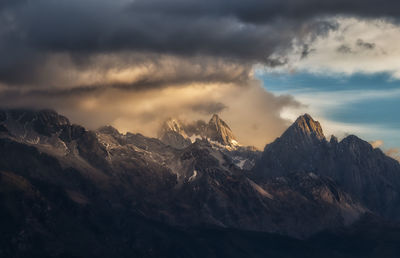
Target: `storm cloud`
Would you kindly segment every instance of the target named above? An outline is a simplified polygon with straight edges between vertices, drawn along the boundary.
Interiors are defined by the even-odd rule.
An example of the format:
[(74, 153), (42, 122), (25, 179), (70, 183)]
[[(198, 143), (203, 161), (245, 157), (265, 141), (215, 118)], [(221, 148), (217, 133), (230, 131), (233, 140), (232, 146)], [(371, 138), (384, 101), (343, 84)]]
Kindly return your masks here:
[(286, 60), (274, 59), (275, 53), (284, 53), (291, 45), (293, 38), (300, 38), (311, 33), (319, 33), (334, 28), (322, 22), (321, 18), (332, 15), (355, 15), (363, 17), (395, 17), (400, 10), (398, 1), (379, 2), (375, 0), (328, 1), (306, 0), (267, 1), (255, 0), (246, 1), (232, 0), (201, 1), (193, 0), (143, 0), (129, 1), (83, 0), (56, 1), (48, 0), (20, 1), (1, 1), (0, 9), (0, 80), (7, 84), (20, 85), (42, 83), (43, 73), (40, 66), (57, 54), (68, 55), (76, 67), (93, 65), (97, 63), (87, 63), (91, 56), (106, 54), (116, 54), (125, 51), (140, 53), (183, 56), (210, 56), (232, 63), (260, 63), (268, 66), (284, 64)]
[[(268, 93), (254, 77), (254, 67), (285, 67), (291, 65), (293, 48), (299, 48), (298, 59), (307, 60), (320, 50), (314, 47), (313, 40), (338, 30), (338, 24), (333, 17), (356, 17), (364, 19), (384, 18), (396, 23), (400, 8), (399, 1), (355, 0), (324, 1), (320, 0), (202, 0), (117, 0), (113, 1), (103, 0), (2, 0), (0, 5), (0, 100), (3, 107), (38, 107), (53, 108), (70, 116), (77, 121), (92, 127), (106, 122), (128, 130), (151, 132), (154, 126), (164, 118), (186, 112), (186, 118), (205, 119), (211, 113), (222, 113), (233, 122), (232, 127), (237, 129), (239, 136), (245, 137), (251, 132), (261, 139), (270, 140), (281, 132), (288, 123), (279, 114), (287, 107), (302, 105), (289, 96), (279, 97)], [(358, 48), (372, 52), (379, 50), (379, 45), (361, 38), (356, 43)], [(246, 142), (261, 146), (261, 144), (249, 138)], [(251, 110), (252, 116), (247, 115), (246, 110)], [(273, 133), (265, 133), (268, 127)], [(101, 118), (94, 113), (101, 112)], [(259, 123), (261, 116), (265, 121)]]

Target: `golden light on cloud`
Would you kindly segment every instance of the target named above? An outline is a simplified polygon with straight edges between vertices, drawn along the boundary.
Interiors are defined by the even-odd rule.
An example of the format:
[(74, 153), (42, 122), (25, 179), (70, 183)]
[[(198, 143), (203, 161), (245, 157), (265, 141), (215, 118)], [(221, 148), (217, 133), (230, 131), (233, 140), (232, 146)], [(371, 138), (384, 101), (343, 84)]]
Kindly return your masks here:
[(71, 118), (72, 122), (84, 125), (90, 129), (95, 129), (104, 125), (111, 125), (123, 132), (141, 133), (147, 136), (156, 137), (160, 126), (167, 118), (174, 117), (188, 121), (203, 120), (208, 121), (214, 113), (218, 113), (230, 126), (242, 144), (262, 148), (281, 134), (290, 122), (280, 117), (281, 111), (287, 107), (298, 107), (299, 103), (289, 96), (276, 96), (266, 91), (258, 80), (253, 77), (253, 65), (245, 63), (203, 56), (189, 58), (165, 55), (129, 53), (95, 55), (83, 60), (75, 60), (68, 55), (56, 54), (47, 60), (42, 71), (52, 76), (42, 76), (41, 86), (31, 92), (29, 87), (24, 87), (27, 92), (14, 98), (19, 100), (3, 104), (11, 107), (20, 106), (39, 108), (51, 108)]
[(79, 106), (84, 110), (92, 110), (98, 107), (97, 102), (98, 101), (94, 98), (86, 98), (88, 99), (84, 99), (80, 102)]
[(382, 146), (383, 146), (384, 142), (381, 140), (374, 140), (376, 141), (369, 142), (373, 148), (378, 148)]
[[(189, 122), (199, 120), (208, 121), (213, 113), (219, 113), (224, 120), (228, 123), (242, 144), (255, 146), (261, 148), (281, 134), (289, 122), (280, 117), (280, 110), (287, 106), (295, 106), (300, 105), (291, 98), (286, 96), (277, 97), (265, 91), (257, 81), (253, 81), (246, 86), (220, 83), (211, 84), (194, 83), (183, 86), (172, 86), (160, 89), (154, 89), (143, 91), (128, 91), (112, 89), (101, 93), (95, 98), (82, 98), (83, 107), (86, 115), (82, 115), (79, 111), (70, 106), (63, 108), (61, 112), (72, 118), (75, 122), (84, 124), (93, 129), (105, 124), (110, 124), (122, 132), (137, 132), (149, 136), (156, 137), (161, 123), (168, 118), (173, 117)], [(97, 114), (102, 114), (100, 118)]]

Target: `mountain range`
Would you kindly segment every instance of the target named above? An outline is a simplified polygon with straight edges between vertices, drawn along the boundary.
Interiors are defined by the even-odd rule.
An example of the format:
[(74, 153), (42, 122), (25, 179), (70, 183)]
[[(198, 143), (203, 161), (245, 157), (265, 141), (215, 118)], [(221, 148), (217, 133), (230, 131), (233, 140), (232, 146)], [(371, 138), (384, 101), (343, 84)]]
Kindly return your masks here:
[(72, 123), (65, 117), (51, 110), (0, 110), (0, 220), (2, 231), (0, 238), (0, 256), (11, 257), (232, 257), (399, 257), (400, 228), (397, 224), (400, 218), (400, 164), (366, 142), (352, 135), (340, 140), (333, 136), (327, 141), (320, 124), (307, 114), (301, 116), (278, 138), (260, 151), (250, 146), (243, 146), (227, 124), (216, 114), (208, 121), (186, 122), (171, 118), (160, 127), (158, 139), (131, 133), (123, 134), (111, 126), (105, 126), (93, 131)]

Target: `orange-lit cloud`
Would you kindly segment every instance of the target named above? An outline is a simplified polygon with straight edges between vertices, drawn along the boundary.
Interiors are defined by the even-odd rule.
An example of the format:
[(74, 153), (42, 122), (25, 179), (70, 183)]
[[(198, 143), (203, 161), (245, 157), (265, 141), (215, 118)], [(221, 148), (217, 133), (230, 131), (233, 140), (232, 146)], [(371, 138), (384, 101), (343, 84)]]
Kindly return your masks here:
[(400, 163), (400, 149), (396, 148), (392, 148), (388, 149), (386, 152), (385, 150), (385, 154), (399, 161)]
[(58, 107), (59, 111), (72, 118), (74, 122), (81, 123), (93, 129), (105, 124), (113, 125), (122, 132), (138, 132), (148, 136), (156, 137), (160, 125), (166, 118), (175, 117), (187, 121), (206, 120), (210, 119), (212, 113), (219, 113), (232, 129), (242, 144), (253, 145), (262, 149), (266, 144), (279, 136), (288, 125), (288, 121), (281, 118), (279, 114), (282, 109), (288, 106), (294, 107), (300, 105), (289, 96), (277, 97), (265, 91), (256, 80), (251, 83), (247, 86), (228, 84), (194, 84), (178, 87), (170, 87), (137, 92), (122, 91), (114, 89), (103, 92), (94, 99), (90, 97), (75, 100), (78, 105), (66, 105)]
[(378, 148), (380, 147), (385, 143), (381, 140), (377, 140), (369, 142), (373, 148)]

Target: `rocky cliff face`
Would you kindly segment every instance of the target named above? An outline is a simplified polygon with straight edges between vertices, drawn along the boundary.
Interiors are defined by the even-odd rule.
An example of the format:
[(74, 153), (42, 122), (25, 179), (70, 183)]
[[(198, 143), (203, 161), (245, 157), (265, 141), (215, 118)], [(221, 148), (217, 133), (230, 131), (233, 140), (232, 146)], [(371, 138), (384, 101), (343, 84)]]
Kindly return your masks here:
[(266, 146), (262, 155), (262, 159), (257, 164), (256, 174), (261, 177), (267, 177), (280, 176), (295, 172), (315, 172), (315, 164), (320, 162), (329, 156), (329, 145), (324, 136), (320, 124), (312, 119), (308, 114), (300, 117), (278, 138), (273, 142)]
[(380, 149), (375, 149), (368, 143), (353, 135), (348, 136), (338, 143), (336, 137), (332, 137), (330, 142), (327, 141), (318, 122), (314, 121), (308, 114), (298, 118), (294, 124), (280, 137), (266, 146), (261, 158), (255, 167), (254, 177), (258, 180), (280, 176), (284, 176), (294, 172), (311, 172), (315, 174), (330, 177), (336, 181), (348, 192), (370, 209), (389, 218), (400, 218), (398, 206), (400, 190), (400, 166), (398, 162), (387, 156)]

